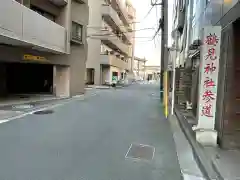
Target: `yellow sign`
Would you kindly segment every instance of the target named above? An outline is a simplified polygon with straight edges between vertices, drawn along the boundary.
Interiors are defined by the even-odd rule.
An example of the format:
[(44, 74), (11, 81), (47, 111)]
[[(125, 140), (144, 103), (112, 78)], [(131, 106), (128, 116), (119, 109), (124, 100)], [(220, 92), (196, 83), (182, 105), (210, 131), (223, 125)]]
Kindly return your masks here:
[(24, 60), (28, 60), (41, 61), (47, 61), (47, 59), (46, 58), (41, 56), (37, 56), (25, 54), (23, 58)]

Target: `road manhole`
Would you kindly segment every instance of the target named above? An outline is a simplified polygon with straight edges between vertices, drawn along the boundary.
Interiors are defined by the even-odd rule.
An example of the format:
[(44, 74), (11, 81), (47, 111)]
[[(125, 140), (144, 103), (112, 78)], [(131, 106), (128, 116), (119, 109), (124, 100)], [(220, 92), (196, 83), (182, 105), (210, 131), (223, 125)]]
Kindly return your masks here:
[(51, 114), (55, 111), (51, 110), (40, 110), (42, 111), (37, 111), (32, 114), (40, 115)]
[(131, 146), (130, 146), (128, 151), (125, 157), (126, 158), (128, 158), (138, 160), (145, 160), (149, 161), (153, 159), (154, 158), (155, 148), (152, 146), (141, 144), (131, 144)]

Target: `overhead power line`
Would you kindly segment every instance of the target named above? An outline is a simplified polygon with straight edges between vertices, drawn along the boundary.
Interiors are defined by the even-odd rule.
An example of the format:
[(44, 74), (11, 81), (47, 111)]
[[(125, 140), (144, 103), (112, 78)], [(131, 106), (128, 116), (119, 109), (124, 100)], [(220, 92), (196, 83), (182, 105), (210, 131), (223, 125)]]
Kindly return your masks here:
[[(156, 29), (153, 27), (157, 26), (155, 25), (151, 27), (142, 28), (140, 29), (136, 29), (129, 31), (124, 31), (126, 32), (121, 31), (118, 33), (130, 33), (138, 31), (142, 31), (147, 30)], [(111, 31), (106, 28), (106, 29), (102, 27), (96, 27), (92, 29), (101, 30), (101, 32), (106, 31), (115, 32), (113, 30)]]
[(155, 38), (159, 32), (160, 30), (164, 28), (164, 23), (162, 18), (160, 18), (159, 21), (158, 29), (157, 30), (152, 38), (152, 39), (156, 39)]
[[(92, 37), (97, 37), (95, 38), (107, 36), (110, 37), (116, 37), (116, 35), (110, 34), (105, 34), (107, 35), (103, 34), (105, 35), (90, 35), (86, 36), (91, 38)], [(147, 38), (145, 39), (150, 38), (148, 39), (152, 38), (152, 36), (146, 37), (135, 37), (137, 36), (133, 37), (134, 38)]]
[(91, 36), (111, 36), (126, 35), (128, 33), (130, 33), (138, 31), (155, 30), (154, 29), (156, 28), (153, 27), (151, 28), (144, 28), (135, 30), (131, 32), (121, 32), (117, 33), (114, 31), (110, 31), (106, 30), (105, 32), (103, 31), (102, 31), (98, 33), (97, 32), (93, 34), (88, 35)]

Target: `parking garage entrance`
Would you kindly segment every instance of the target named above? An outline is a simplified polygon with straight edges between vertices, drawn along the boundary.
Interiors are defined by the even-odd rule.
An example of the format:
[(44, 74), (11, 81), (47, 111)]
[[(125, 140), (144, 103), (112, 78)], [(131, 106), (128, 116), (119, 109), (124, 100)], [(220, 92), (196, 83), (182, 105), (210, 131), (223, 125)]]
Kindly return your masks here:
[(53, 94), (53, 66), (52, 64), (48, 64), (26, 63), (7, 63), (3, 62), (1, 63), (0, 64), (0, 96), (6, 96), (14, 94)]

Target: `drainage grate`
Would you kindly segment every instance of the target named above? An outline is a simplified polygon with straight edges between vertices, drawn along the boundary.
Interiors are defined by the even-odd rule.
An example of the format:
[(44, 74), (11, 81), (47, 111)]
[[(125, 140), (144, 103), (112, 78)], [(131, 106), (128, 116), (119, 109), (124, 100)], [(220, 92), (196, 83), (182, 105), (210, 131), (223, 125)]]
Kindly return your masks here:
[(139, 160), (148, 160), (148, 161), (153, 159), (154, 158), (155, 148), (152, 146), (140, 144), (131, 144), (131, 145), (125, 157), (125, 158), (129, 158)]
[(37, 111), (32, 114), (34, 114), (38, 115), (51, 114), (55, 111), (52, 110), (43, 110), (41, 111)]

